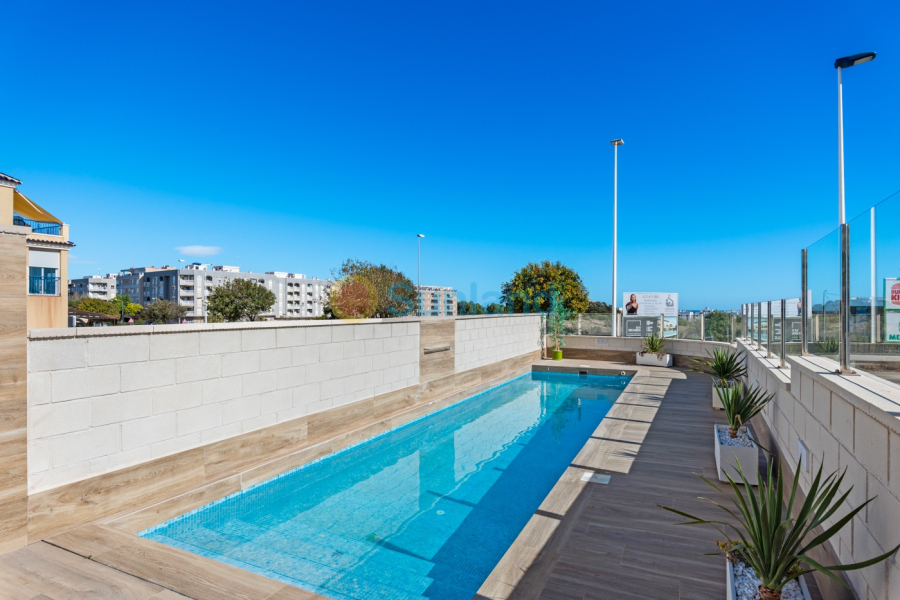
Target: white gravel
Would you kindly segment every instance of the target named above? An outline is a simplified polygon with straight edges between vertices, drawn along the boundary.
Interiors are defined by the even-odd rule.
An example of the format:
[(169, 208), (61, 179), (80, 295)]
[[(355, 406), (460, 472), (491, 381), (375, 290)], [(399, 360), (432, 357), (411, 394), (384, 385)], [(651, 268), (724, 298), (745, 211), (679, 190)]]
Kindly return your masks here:
[[(753, 570), (739, 559), (733, 564), (735, 588), (737, 597), (736, 600), (759, 600), (759, 596), (758, 589), (760, 581)], [(805, 600), (799, 583), (795, 580), (785, 585), (782, 590), (781, 600)]]
[(728, 432), (728, 425), (718, 425), (716, 426), (720, 444), (724, 446), (733, 446), (751, 448), (755, 447), (751, 437), (748, 434), (746, 428), (742, 428), (738, 433), (737, 438), (731, 438)]

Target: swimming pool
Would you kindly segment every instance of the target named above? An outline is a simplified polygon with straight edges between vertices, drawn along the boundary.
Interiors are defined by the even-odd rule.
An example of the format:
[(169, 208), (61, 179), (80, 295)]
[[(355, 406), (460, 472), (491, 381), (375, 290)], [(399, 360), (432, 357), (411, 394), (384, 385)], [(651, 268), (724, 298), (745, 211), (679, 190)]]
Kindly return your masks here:
[(335, 599), (436, 600), (471, 599), (626, 386), (629, 377), (533, 372), (409, 423), (149, 529), (138, 535), (225, 562)]

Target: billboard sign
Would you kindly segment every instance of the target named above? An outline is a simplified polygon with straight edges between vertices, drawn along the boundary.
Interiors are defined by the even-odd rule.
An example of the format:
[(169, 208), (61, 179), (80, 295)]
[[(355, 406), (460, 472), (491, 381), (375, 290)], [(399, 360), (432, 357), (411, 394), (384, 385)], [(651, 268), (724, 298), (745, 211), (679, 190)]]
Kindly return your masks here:
[(659, 316), (664, 314), (663, 337), (677, 338), (678, 310), (678, 293), (625, 292), (623, 296), (623, 328), (625, 337), (645, 337), (651, 334), (659, 334)]
[(900, 281), (896, 278), (884, 278), (883, 306), (884, 310), (884, 343), (900, 343)]

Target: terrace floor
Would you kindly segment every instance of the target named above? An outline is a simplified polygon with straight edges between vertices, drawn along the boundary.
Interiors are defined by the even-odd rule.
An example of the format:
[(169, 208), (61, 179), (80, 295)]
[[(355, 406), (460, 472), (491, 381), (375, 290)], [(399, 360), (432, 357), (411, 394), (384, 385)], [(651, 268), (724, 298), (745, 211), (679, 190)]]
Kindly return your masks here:
[[(712, 441), (713, 425), (723, 419), (711, 406), (709, 378), (677, 369), (642, 368), (479, 592), (476, 599), (619, 600), (649, 600), (664, 599), (723, 600), (725, 596), (725, 569), (722, 557), (702, 555), (716, 550), (712, 540), (718, 535), (712, 528), (676, 526), (677, 517), (655, 506), (660, 503), (704, 516), (719, 516), (719, 510), (697, 499), (698, 495), (726, 500), (694, 474), (716, 478)], [(87, 598), (130, 598), (142, 600), (174, 600), (180, 598), (270, 600), (309, 600), (322, 597), (203, 557), (193, 555), (102, 525), (90, 525), (0, 556), (0, 598), (15, 600)], [(566, 360), (553, 365), (635, 370), (634, 365), (586, 360)], [(582, 482), (581, 478), (587, 471), (611, 476), (608, 484)], [(814, 600), (821, 598), (811, 577), (806, 579)]]

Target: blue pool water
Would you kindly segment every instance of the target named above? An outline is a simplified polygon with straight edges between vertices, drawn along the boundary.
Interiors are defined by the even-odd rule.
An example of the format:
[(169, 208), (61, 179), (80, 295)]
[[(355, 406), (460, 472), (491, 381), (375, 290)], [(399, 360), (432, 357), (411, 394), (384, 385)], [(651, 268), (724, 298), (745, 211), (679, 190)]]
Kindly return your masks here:
[(420, 419), (142, 532), (141, 536), (228, 563), (335, 599), (436, 600), (470, 600), (619, 396), (628, 377), (533, 372)]

